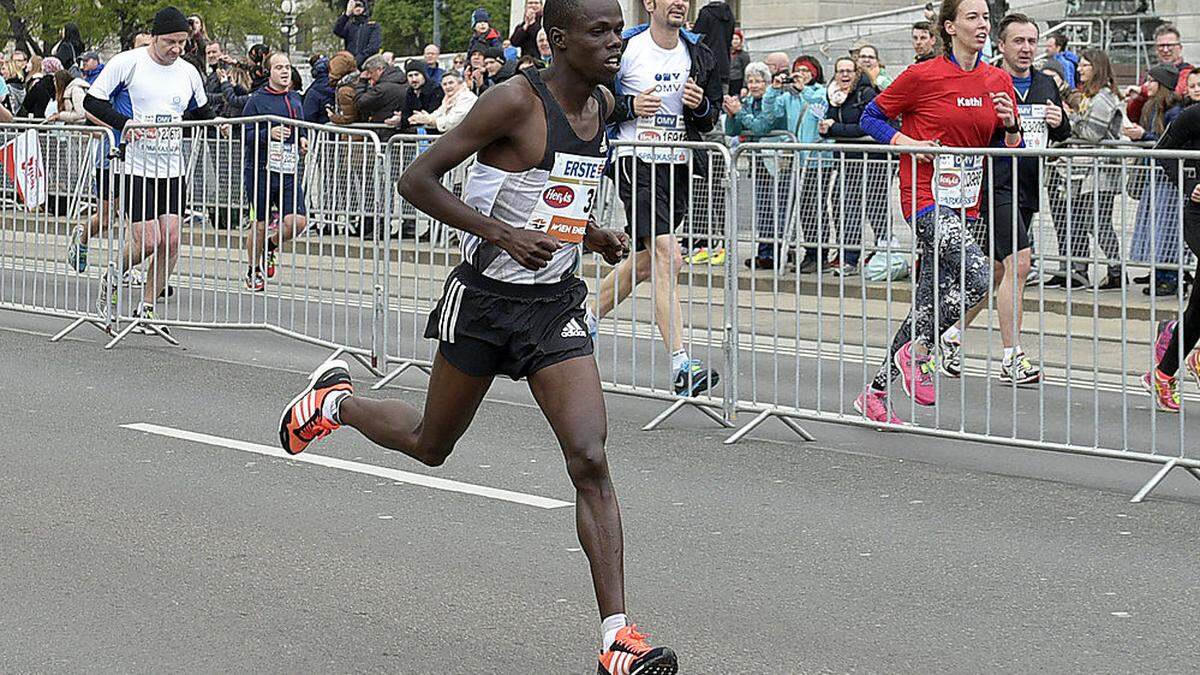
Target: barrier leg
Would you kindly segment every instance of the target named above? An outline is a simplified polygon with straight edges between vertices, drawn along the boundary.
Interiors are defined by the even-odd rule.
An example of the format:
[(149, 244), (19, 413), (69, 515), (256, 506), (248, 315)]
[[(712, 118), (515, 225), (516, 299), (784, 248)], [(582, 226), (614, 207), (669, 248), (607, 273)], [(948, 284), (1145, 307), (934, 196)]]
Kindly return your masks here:
[(160, 327), (147, 322), (141, 318), (137, 318), (132, 321), (108, 343), (104, 347), (105, 351), (113, 348), (129, 334), (140, 326), (143, 331), (150, 331), (170, 344), (174, 346), (180, 346), (180, 342), (166, 332)]
[(344, 356), (349, 356), (358, 362), (374, 375), (379, 376), (384, 375), (371, 361), (369, 357), (364, 356), (355, 352), (351, 352), (343, 347), (338, 347), (331, 355), (325, 359), (326, 362)]
[(674, 414), (685, 407), (691, 405), (721, 426), (727, 428), (733, 428), (733, 423), (727, 420), (723, 416), (712, 409), (720, 406), (702, 403), (691, 399), (679, 399), (643, 427), (642, 431), (652, 431)]
[(384, 376), (370, 388), (373, 390), (379, 390), (387, 386), (410, 368), (415, 368), (423, 372), (427, 375), (431, 374), (431, 368), (427, 366), (411, 361), (404, 361), (396, 368)]
[(722, 444), (729, 445), (737, 443), (756, 428), (772, 417), (776, 417), (783, 424), (806, 441), (815, 441), (815, 437), (810, 434), (807, 430), (792, 418), (768, 410), (764, 410), (748, 423), (725, 440)]
[(1152, 490), (1156, 488), (1168, 474), (1178, 463), (1178, 459), (1171, 459), (1161, 467), (1151, 479), (1131, 498), (1130, 503), (1142, 503)]
[(99, 331), (111, 334), (105, 321), (90, 317), (80, 317), (58, 333), (51, 337), (49, 341), (53, 343), (60, 341), (80, 326), (86, 323), (95, 326)]

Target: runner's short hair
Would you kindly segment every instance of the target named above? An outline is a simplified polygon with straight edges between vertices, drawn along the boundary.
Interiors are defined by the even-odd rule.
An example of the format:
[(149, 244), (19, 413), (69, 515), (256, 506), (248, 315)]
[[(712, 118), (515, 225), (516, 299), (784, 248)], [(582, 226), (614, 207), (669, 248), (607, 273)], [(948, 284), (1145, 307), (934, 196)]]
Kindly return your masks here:
[(551, 28), (557, 28), (564, 31), (568, 30), (575, 19), (582, 15), (583, 0), (547, 0), (543, 8), (542, 22), (549, 38)]

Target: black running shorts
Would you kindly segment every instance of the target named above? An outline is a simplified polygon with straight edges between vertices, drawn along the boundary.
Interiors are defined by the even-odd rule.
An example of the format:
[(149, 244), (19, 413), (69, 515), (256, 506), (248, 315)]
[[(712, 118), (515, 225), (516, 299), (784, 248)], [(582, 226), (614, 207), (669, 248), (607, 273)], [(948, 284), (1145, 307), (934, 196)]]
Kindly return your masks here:
[(672, 233), (685, 219), (690, 201), (692, 169), (690, 163), (671, 164), (667, 163), (651, 164), (631, 156), (625, 156), (618, 159), (616, 180), (619, 196), (623, 204), (627, 223), (626, 229), (632, 239), (636, 250), (646, 250), (645, 241), (648, 237)]
[(114, 177), (117, 182), (118, 193), (123, 195), (123, 205), (124, 213), (131, 223), (136, 223), (154, 220), (164, 215), (176, 215), (181, 217), (185, 214), (187, 186), (182, 177), (166, 178), (150, 178), (125, 174), (119, 174)]
[(505, 283), (484, 276), (464, 262), (453, 270), (445, 283), (443, 296), (431, 313), (424, 337), (439, 339), (439, 353), (455, 367), (467, 375), (478, 377), (504, 375), (516, 380), (563, 361), (593, 354), (593, 343), (587, 329), (585, 306), (588, 290), (583, 281), (573, 276), (557, 283), (529, 285)]
[[(989, 207), (985, 206), (981, 213), (981, 218), (971, 222), (972, 234), (985, 255), (991, 255), (995, 261), (1001, 262), (1014, 253), (1031, 248), (1030, 230), (1035, 211), (1027, 208), (1016, 208), (1017, 216), (1014, 229), (1013, 213), (1014, 205), (1010, 202), (998, 201)], [(990, 216), (992, 223), (987, 225)]]

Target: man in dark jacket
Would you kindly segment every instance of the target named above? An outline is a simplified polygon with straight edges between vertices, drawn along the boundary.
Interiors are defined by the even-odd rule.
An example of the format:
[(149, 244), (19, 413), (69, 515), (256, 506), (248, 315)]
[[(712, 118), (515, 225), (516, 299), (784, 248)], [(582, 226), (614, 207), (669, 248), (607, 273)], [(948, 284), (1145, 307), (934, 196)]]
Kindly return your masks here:
[(367, 58), (363, 65), (361, 76), (366, 85), (359, 93), (356, 99), (356, 106), (359, 118), (376, 123), (382, 123), (395, 112), (401, 110), (405, 100), (408, 86), (405, 74), (397, 68), (388, 64), (382, 56), (377, 55)]
[[(996, 158), (992, 163), (992, 176), (985, 179), (984, 199), (975, 237), (985, 253), (991, 251), (994, 263), (995, 294), (1004, 354), (1000, 370), (1000, 381), (1017, 385), (1037, 383), (1040, 379), (1040, 370), (1025, 354), (1019, 344), (1022, 323), (1024, 287), (1031, 268), (1032, 248), (1030, 229), (1034, 215), (1040, 208), (1041, 177), (1039, 158)], [(1009, 14), (1000, 23), (998, 48), (1002, 56), (1001, 66), (1013, 79), (1025, 148), (1044, 149), (1051, 142), (1062, 142), (1071, 136), (1070, 122), (1063, 110), (1058, 87), (1052, 78), (1032, 68), (1039, 37), (1037, 25), (1024, 14)], [(966, 326), (982, 309), (986, 301), (967, 312), (964, 321)], [(956, 335), (950, 335), (952, 357), (957, 354)], [(943, 336), (943, 359), (947, 353)]]
[[(618, 279), (654, 280), (656, 297), (667, 299), (655, 305), (656, 319), (670, 358), (675, 392), (682, 396), (695, 396), (717, 384), (718, 375), (690, 357), (685, 349), (676, 275), (681, 264), (680, 245), (673, 232), (685, 219), (691, 199), (692, 166), (699, 177), (707, 174), (706, 153), (679, 148), (622, 147), (617, 150), (616, 181), (632, 239), (636, 242), (636, 253), (617, 265), (602, 282), (594, 315), (601, 318), (632, 290), (627, 283), (618, 290)], [(724, 88), (711, 51), (697, 35), (683, 29), (688, 13), (688, 0), (661, 0), (646, 3), (651, 10), (649, 23), (624, 31), (619, 67), (614, 82), (615, 106), (608, 119), (615, 137), (624, 141), (698, 141), (717, 124)]]
[(498, 31), (491, 27), (490, 23), (491, 19), (489, 12), (483, 8), (477, 8), (472, 15), (473, 32), (469, 42), (467, 52), (470, 53), (476, 50), (485, 51), (491, 48), (502, 49), (502, 39)]
[[(265, 288), (265, 280), (275, 276), (276, 250), (306, 228), (305, 198), (300, 178), (302, 174), (301, 159), (308, 149), (308, 139), (305, 129), (281, 124), (259, 122), (244, 125), (244, 169), (245, 191), (254, 213), (254, 227), (246, 238), (248, 267), (245, 283), (249, 290), (261, 293)], [(251, 94), (244, 108), (246, 116), (269, 115), (295, 120), (302, 120), (302, 104), (299, 94), (291, 89), (292, 67), (287, 54), (275, 53), (267, 61), (269, 77), (267, 85)], [(279, 230), (269, 236), (266, 227), (273, 211), (279, 215)]]
[(510, 37), (510, 45), (519, 49), (522, 56), (532, 56), (536, 58), (540, 57), (537, 41), (537, 36), (542, 27), (542, 0), (526, 0), (525, 11), (523, 22), (514, 28)]
[(335, 98), (334, 83), (330, 81), (329, 72), (329, 58), (320, 55), (311, 63), (311, 72), (312, 82), (303, 97), (303, 120), (319, 124), (327, 124), (329, 119), (326, 107), (332, 107)]
[(345, 50), (354, 55), (358, 66), (362, 68), (367, 58), (378, 53), (381, 45), (381, 29), (378, 23), (370, 20), (366, 5), (365, 0), (349, 0), (343, 15), (339, 16), (333, 30), (334, 35), (343, 38)]
[(410, 119), (416, 112), (433, 112), (440, 106), (444, 95), (441, 88), (430, 83), (426, 80), (424, 62), (412, 58), (405, 64), (405, 72), (408, 85), (403, 106), (400, 110), (399, 128), (402, 133), (412, 133), (416, 131), (416, 125), (411, 123)]
[(720, 74), (723, 84), (728, 85), (728, 76), (731, 53), (731, 46), (735, 20), (731, 9), (725, 0), (714, 0), (699, 10), (699, 12), (692, 30), (702, 36), (702, 40), (712, 53), (716, 70)]

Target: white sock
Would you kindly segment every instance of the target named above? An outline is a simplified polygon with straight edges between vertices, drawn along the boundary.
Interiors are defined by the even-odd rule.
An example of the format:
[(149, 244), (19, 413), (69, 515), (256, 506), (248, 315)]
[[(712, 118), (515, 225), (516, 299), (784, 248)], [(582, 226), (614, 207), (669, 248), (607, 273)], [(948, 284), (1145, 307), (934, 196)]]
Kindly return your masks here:
[(953, 325), (943, 333), (943, 340), (950, 342), (956, 342), (960, 341), (960, 331), (957, 325)]
[(341, 424), (340, 417), (340, 406), (344, 399), (350, 395), (349, 392), (341, 391), (336, 391), (326, 396), (322, 404), (322, 415), (336, 424)]
[(602, 633), (602, 651), (607, 651), (612, 645), (619, 630), (627, 625), (627, 616), (623, 613), (618, 613), (603, 619), (601, 627)]
[(672, 372), (679, 372), (690, 359), (686, 350), (682, 349), (671, 354), (672, 364)]
[(1004, 348), (1003, 361), (1006, 364), (1011, 364), (1013, 360), (1014, 354), (1020, 351), (1019, 345), (1012, 347), (1008, 347)]

